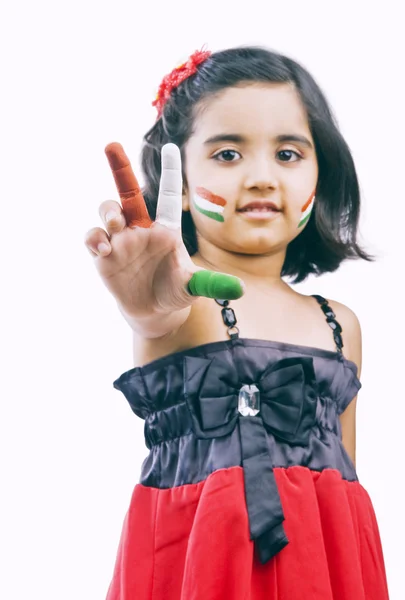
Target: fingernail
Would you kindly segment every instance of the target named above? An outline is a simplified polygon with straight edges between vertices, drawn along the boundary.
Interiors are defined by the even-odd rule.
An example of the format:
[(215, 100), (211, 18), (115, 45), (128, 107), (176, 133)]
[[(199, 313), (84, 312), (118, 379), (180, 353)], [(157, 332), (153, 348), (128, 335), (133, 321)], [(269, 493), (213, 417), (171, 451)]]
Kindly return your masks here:
[(99, 254), (106, 254), (110, 252), (110, 247), (107, 243), (103, 243), (103, 242), (98, 244), (97, 249)]
[(112, 210), (108, 212), (107, 211), (106, 218), (106, 222), (108, 223), (113, 220), (116, 219), (117, 215), (118, 214), (114, 211)]

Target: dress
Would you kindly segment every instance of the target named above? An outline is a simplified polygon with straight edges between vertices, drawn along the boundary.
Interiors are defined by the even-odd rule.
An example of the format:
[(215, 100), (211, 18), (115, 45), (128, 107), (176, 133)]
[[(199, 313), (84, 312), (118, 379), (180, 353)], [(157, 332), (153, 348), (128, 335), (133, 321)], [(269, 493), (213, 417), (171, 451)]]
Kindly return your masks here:
[(219, 301), (230, 339), (182, 351), (126, 372), (113, 383), (125, 396), (136, 415), (145, 420), (145, 441), (150, 452), (143, 464), (139, 483), (135, 486), (123, 526), (112, 579), (107, 594), (107, 600), (385, 600), (389, 597), (380, 535), (374, 509), (368, 493), (358, 480), (355, 468), (343, 445), (339, 417), (360, 389), (356, 365), (343, 356), (341, 328), (325, 298), (315, 296), (333, 332), (337, 351), (239, 337), (233, 310), (223, 301)]

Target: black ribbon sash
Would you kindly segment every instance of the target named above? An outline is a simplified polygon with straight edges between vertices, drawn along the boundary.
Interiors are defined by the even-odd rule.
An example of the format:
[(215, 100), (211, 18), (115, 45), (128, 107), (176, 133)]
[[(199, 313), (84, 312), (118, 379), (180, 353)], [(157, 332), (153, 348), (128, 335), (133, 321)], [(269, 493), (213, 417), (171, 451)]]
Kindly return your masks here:
[[(283, 359), (268, 367), (257, 381), (240, 382), (235, 365), (216, 358), (185, 357), (184, 369), (185, 395), (191, 414), (195, 434), (198, 438), (207, 439), (229, 435), (235, 428), (239, 429), (246, 502), (249, 520), (250, 539), (254, 540), (260, 562), (265, 563), (289, 543), (282, 524), (285, 519), (273, 470), (273, 463), (266, 433), (267, 430), (280, 440), (293, 445), (308, 446), (310, 432), (315, 422), (317, 397), (315, 389), (315, 376), (312, 357), (300, 357)], [(260, 394), (260, 410), (256, 416), (243, 416), (239, 411), (239, 392), (243, 386), (255, 384)]]

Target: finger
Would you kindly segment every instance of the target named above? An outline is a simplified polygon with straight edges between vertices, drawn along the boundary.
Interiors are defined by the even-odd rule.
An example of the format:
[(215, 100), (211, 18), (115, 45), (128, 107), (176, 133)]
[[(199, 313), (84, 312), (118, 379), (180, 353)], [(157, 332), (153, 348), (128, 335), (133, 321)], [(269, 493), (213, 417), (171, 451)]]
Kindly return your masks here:
[(200, 270), (195, 272), (188, 283), (188, 292), (194, 296), (201, 296), (215, 299), (230, 300), (234, 300), (239, 298), (244, 294), (245, 286), (242, 280), (236, 277), (227, 274), (204, 270)]
[(114, 201), (105, 201), (100, 205), (99, 210), (99, 214), (106, 228), (109, 235), (122, 231), (126, 226), (126, 220), (124, 215), (123, 210), (119, 203)]
[(108, 235), (103, 229), (99, 228), (93, 228), (86, 233), (84, 242), (86, 246), (90, 253), (94, 256), (108, 256), (111, 252), (111, 247)]
[(131, 227), (137, 226), (147, 228), (152, 224), (140, 187), (134, 174), (129, 160), (121, 144), (115, 142), (106, 146), (105, 151), (115, 182), (121, 201), (124, 215), (128, 226)]
[(182, 205), (182, 171), (180, 150), (175, 144), (167, 144), (162, 147), (162, 169), (156, 215), (156, 222), (172, 229), (181, 229)]

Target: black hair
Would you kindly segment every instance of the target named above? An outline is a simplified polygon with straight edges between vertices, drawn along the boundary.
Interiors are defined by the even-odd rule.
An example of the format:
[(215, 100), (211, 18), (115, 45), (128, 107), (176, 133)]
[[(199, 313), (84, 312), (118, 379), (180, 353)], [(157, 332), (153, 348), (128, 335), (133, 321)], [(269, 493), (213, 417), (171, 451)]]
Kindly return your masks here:
[[(165, 105), (161, 116), (145, 135), (141, 155), (141, 164), (145, 181), (143, 192), (150, 216), (155, 218), (161, 171), (161, 147), (170, 141), (182, 149), (193, 132), (193, 124), (199, 103), (226, 88), (252, 83), (291, 83), (295, 88), (306, 110), (310, 130), (314, 140), (319, 171), (314, 208), (306, 227), (288, 246), (281, 275), (293, 278), (294, 283), (302, 282), (311, 273), (318, 275), (336, 270), (344, 259), (359, 258), (370, 261), (374, 259), (357, 244), (357, 234), (360, 211), (360, 190), (354, 162), (349, 148), (338, 128), (330, 107), (323, 93), (311, 75), (297, 62), (278, 53), (259, 47), (237, 47), (214, 53), (198, 67), (197, 72), (181, 83), (171, 94)], [(191, 256), (197, 251), (197, 241), (195, 227), (189, 211), (183, 211), (182, 228), (183, 239)]]

